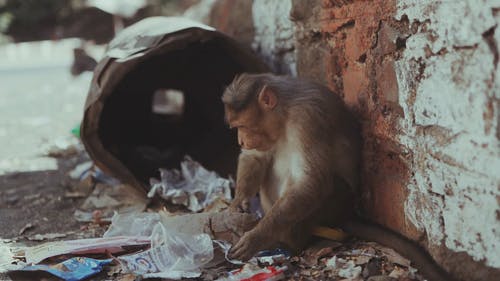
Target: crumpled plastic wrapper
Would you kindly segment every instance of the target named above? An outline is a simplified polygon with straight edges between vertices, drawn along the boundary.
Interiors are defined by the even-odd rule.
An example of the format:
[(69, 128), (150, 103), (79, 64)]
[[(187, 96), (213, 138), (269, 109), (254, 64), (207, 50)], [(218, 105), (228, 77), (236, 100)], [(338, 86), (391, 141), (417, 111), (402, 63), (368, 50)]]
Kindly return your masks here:
[(111, 225), (103, 236), (106, 238), (128, 236), (150, 236), (156, 224), (160, 223), (165, 226), (167, 230), (179, 233), (192, 234), (207, 233), (214, 239), (227, 241), (232, 244), (236, 243), (245, 232), (251, 229), (257, 224), (258, 220), (254, 215), (250, 214), (225, 211), (216, 213), (201, 213), (171, 216), (161, 211), (159, 212), (150, 212), (138, 213), (134, 212), (121, 214), (116, 214), (112, 219)]
[(167, 230), (163, 224), (157, 223), (153, 229), (151, 237), (151, 247), (149, 250), (130, 255), (118, 257), (118, 259), (127, 271), (148, 278), (164, 278), (175, 279), (200, 277), (201, 273), (200, 268), (212, 260), (214, 256), (214, 251), (211, 237), (207, 234), (203, 233), (195, 234), (185, 234)]
[(152, 198), (157, 194), (164, 199), (175, 204), (183, 205), (193, 212), (197, 212), (202, 210), (217, 199), (223, 198), (231, 201), (231, 193), (230, 189), (234, 184), (233, 180), (220, 177), (215, 172), (207, 170), (187, 155), (182, 163), (181, 161), (181, 170), (174, 169), (172, 170), (160, 169), (161, 181), (154, 178), (150, 179), (151, 188), (147, 197)]

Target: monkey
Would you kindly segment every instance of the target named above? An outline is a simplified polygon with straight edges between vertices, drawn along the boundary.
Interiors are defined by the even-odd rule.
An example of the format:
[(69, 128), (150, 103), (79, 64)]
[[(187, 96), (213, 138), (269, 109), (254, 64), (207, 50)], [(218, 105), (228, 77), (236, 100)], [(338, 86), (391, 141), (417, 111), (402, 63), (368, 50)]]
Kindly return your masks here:
[(392, 232), (356, 219), (355, 208), (356, 198), (359, 192), (361, 162), (362, 140), (359, 121), (348, 108), (340, 96), (329, 90), (326, 86), (302, 79), (271, 74), (250, 74), (244, 73), (235, 77), (222, 96), (226, 121), (230, 128), (236, 129), (241, 152), (238, 158), (235, 195), (229, 209), (233, 211), (243, 211), (247, 206), (247, 201), (258, 193), (264, 215), (254, 228), (246, 232), (228, 253), (234, 259), (247, 260), (259, 251), (275, 247), (285, 247), (297, 253), (307, 245), (315, 226), (339, 226), (353, 235), (393, 247), (422, 266), (423, 273), (434, 280), (451, 280), (444, 271), (435, 264), (431, 258), (414, 243)]

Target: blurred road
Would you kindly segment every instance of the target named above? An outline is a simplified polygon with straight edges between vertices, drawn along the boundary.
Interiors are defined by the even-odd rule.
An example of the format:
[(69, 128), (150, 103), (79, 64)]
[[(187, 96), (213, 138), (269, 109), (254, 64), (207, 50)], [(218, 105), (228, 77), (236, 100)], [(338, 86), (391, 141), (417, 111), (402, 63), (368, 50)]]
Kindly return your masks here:
[(69, 70), (72, 60), (72, 49), (77, 44), (71, 39), (54, 43), (49, 41), (6, 45), (0, 46), (0, 102), (0, 175), (16, 171), (33, 171), (58, 169), (55, 159), (43, 156), (49, 149), (55, 146), (62, 148), (78, 141), (70, 133), (71, 129), (81, 121), (85, 99), (91, 79), (91, 73), (87, 72), (77, 77), (71, 77)]

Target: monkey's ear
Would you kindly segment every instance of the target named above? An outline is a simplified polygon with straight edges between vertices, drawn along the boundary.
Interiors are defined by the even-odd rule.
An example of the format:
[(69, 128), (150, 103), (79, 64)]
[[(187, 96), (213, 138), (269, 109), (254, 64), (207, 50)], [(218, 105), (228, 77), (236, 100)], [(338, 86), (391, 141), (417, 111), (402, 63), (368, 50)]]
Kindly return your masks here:
[(266, 109), (271, 109), (271, 110), (275, 108), (278, 102), (278, 99), (274, 91), (271, 89), (266, 85), (265, 85), (260, 92), (258, 96), (258, 101), (261, 107), (265, 108)]

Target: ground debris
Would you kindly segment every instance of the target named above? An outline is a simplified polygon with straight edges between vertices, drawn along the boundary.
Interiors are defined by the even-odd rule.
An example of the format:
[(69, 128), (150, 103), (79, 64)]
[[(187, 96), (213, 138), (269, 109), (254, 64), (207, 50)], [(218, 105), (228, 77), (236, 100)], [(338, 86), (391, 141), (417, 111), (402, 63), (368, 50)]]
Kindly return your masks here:
[[(104, 232), (126, 235), (136, 235), (132, 231), (136, 225), (149, 225), (154, 226), (160, 221), (169, 229), (177, 229), (183, 232), (206, 233), (215, 238), (235, 243), (245, 230), (253, 226), (256, 222), (254, 217), (238, 218), (225, 211), (230, 201), (226, 198), (227, 192), (218, 192), (214, 200), (206, 204), (198, 202), (195, 206), (205, 206), (202, 213), (187, 213), (188, 207), (175, 211), (166, 204), (167, 210), (163, 205), (155, 207), (142, 195), (137, 194), (135, 189), (119, 183), (112, 184), (99, 181), (93, 176), (83, 176), (91, 165), (87, 162), (70, 172), (79, 162), (73, 162), (72, 166), (65, 170), (58, 186), (52, 182), (49, 189), (42, 191), (39, 184), (28, 185), (33, 188), (31, 192), (17, 193), (15, 189), (3, 190), (0, 199), (6, 203), (10, 197), (19, 199), (19, 203), (12, 199), (10, 204), (17, 204), (26, 209), (43, 206), (42, 201), (46, 199), (46, 204), (57, 204), (74, 207), (66, 209), (69, 213), (68, 220), (58, 223), (50, 213), (45, 213), (35, 219), (25, 219), (21, 225), (16, 226), (15, 235), (8, 241), (15, 242), (22, 238), (27, 243), (38, 245), (43, 241), (62, 238), (66, 240), (88, 238), (97, 238), (105, 236)], [(364, 242), (353, 239), (341, 243), (319, 238), (302, 252), (295, 256), (266, 257), (257, 259), (253, 266), (253, 272), (265, 271), (267, 267), (284, 270), (275, 280), (369, 280), (373, 281), (412, 280), (424, 280), (410, 265), (410, 261), (391, 249), (372, 242)], [(232, 264), (225, 259), (224, 251), (214, 245), (214, 259), (201, 270), (201, 275), (197, 280), (215, 280), (227, 277), (229, 273), (241, 268), (243, 266)], [(115, 264), (107, 266), (103, 274), (95, 277), (91, 280), (115, 280), (128, 281), (141, 280), (141, 277), (125, 272), (121, 266)], [(26, 233), (36, 226), (36, 230), (43, 233), (45, 225), (55, 225), (45, 234), (38, 234), (26, 237)], [(72, 230), (60, 226), (75, 222), (75, 216), (78, 221)], [(116, 210), (120, 214), (113, 219), (120, 224), (108, 226)], [(137, 221), (123, 214), (133, 214)], [(105, 254), (100, 254), (99, 258), (110, 258)], [(131, 254), (136, 249), (126, 248)], [(16, 253), (15, 258), (22, 257)]]
[[(342, 243), (325, 240), (317, 241), (299, 255), (291, 257), (286, 263), (288, 270), (286, 273), (287, 280), (362, 280), (382, 281), (403, 280), (423, 280), (422, 276), (416, 273), (415, 269), (409, 266), (409, 261), (408, 262), (393, 250), (372, 242), (365, 242), (354, 239)], [(401, 265), (401, 263), (408, 264), (408, 266)]]
[(24, 232), (35, 227), (34, 226), (32, 223), (28, 223), (19, 231), (19, 235), (20, 235), (24, 234)]
[(86, 199), (80, 207), (74, 212), (75, 219), (81, 222), (93, 222), (95, 223), (110, 222), (115, 212), (122, 212), (143, 211), (146, 207), (148, 200), (135, 189), (131, 186), (126, 184), (110, 185), (102, 183), (98, 183), (91, 194)]
[(67, 234), (72, 234), (75, 232), (72, 232), (68, 233), (54, 233), (42, 234), (38, 234), (28, 237), (27, 239), (31, 241), (38, 241), (51, 240), (59, 238), (63, 238), (67, 236), (69, 235)]

